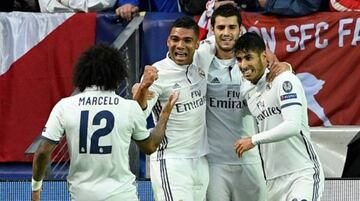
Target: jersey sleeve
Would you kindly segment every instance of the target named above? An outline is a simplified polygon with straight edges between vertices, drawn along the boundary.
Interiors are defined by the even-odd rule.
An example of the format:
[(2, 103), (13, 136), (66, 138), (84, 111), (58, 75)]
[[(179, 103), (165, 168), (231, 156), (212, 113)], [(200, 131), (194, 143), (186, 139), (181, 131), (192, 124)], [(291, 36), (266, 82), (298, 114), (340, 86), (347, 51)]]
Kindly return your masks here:
[(63, 113), (63, 109), (61, 101), (55, 105), (50, 114), (46, 124), (42, 132), (42, 137), (43, 137), (56, 143), (60, 141), (64, 134), (64, 126)]
[(139, 105), (138, 106), (137, 102), (135, 102), (131, 105), (132, 109), (132, 118), (133, 122), (132, 139), (139, 141), (147, 139), (150, 135), (150, 133), (148, 129), (146, 127), (147, 123), (146, 121), (146, 117), (143, 112)]
[(206, 73), (204, 74), (207, 74), (212, 61), (215, 56), (216, 52), (216, 48), (215, 37), (213, 36), (210, 37), (205, 39), (201, 41), (199, 47), (196, 51), (195, 55), (194, 56), (194, 63)]
[(300, 134), (301, 128), (301, 122), (303, 113), (302, 108), (305, 100), (303, 90), (301, 83), (296, 76), (289, 72), (290, 73), (284, 72), (290, 75), (288, 76), (284, 76), (278, 81), (274, 87), (276, 87), (277, 94), (275, 94), (278, 101), (281, 109), (281, 113), (283, 120), (282, 122), (273, 128), (253, 136), (252, 135), (252, 140), (253, 144), (269, 143), (283, 140), (296, 135)]

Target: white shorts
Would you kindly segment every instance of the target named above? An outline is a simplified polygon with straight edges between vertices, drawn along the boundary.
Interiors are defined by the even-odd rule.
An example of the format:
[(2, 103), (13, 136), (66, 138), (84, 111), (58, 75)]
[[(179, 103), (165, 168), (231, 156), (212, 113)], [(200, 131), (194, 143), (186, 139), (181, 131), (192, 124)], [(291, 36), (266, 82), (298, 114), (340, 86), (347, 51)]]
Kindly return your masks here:
[(266, 193), (267, 189), (262, 167), (261, 163), (253, 164), (232, 165), (209, 163), (210, 180), (209, 185), (207, 192), (207, 201), (266, 201)]
[(71, 194), (71, 201), (86, 201), (93, 200), (91, 201), (100, 200), (104, 200), (104, 196), (106, 201), (117, 201), (121, 200), (132, 201), (139, 201), (137, 190), (137, 188), (133, 188), (128, 191), (122, 191), (118, 193), (116, 193), (110, 196), (108, 193), (100, 198), (96, 196), (101, 195), (101, 192), (96, 192), (96, 194), (95, 195), (91, 193), (82, 193), (76, 192), (75, 195)]
[(275, 178), (267, 181), (268, 195), (268, 200), (271, 201), (320, 201), (324, 187), (324, 175), (322, 171), (316, 171), (311, 168), (306, 169), (286, 175)]
[(150, 160), (150, 174), (155, 201), (205, 201), (206, 197), (206, 190), (208, 186), (209, 178), (209, 172), (207, 159), (204, 156), (199, 158), (189, 159), (174, 159)]

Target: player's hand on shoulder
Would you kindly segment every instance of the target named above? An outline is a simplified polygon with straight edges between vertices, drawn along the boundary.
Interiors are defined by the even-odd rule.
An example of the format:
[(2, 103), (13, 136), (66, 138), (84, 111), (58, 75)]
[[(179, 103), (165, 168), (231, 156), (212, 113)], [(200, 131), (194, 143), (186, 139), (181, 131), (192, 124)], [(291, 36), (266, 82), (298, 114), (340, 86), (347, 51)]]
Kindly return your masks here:
[(283, 62), (276, 61), (272, 62), (269, 62), (269, 63), (268, 67), (270, 71), (267, 75), (267, 80), (268, 82), (272, 82), (275, 78), (277, 76), (283, 72), (288, 71), (292, 71), (292, 68), (290, 64), (286, 62)]

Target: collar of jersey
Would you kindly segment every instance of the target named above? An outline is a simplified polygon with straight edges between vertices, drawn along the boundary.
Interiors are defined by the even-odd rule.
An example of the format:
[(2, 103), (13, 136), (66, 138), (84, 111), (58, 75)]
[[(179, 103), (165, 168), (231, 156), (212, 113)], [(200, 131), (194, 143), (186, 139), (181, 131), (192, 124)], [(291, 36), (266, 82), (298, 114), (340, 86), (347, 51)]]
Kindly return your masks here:
[(234, 66), (236, 62), (235, 58), (227, 59), (221, 59), (215, 56), (213, 61), (219, 64), (217, 65), (211, 65), (214, 66), (216, 68), (221, 69), (219, 70), (226, 68), (232, 67)]
[(93, 86), (85, 88), (84, 92), (85, 91), (99, 91), (103, 90), (99, 87), (94, 85)]
[(257, 88), (262, 88), (263, 86), (267, 84), (266, 77), (266, 75), (270, 72), (266, 67), (264, 73), (256, 85), (259, 87)]

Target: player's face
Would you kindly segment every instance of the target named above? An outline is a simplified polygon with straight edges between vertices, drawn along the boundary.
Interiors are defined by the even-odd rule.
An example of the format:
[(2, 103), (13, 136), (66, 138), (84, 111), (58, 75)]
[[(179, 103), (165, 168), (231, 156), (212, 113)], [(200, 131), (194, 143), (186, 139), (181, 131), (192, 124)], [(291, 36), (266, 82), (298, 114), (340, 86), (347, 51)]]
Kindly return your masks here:
[(264, 72), (267, 64), (266, 61), (266, 56), (265, 51), (259, 54), (253, 51), (246, 52), (242, 51), (240, 51), (236, 53), (236, 58), (238, 62), (239, 67), (244, 77), (244, 78), (253, 83), (258, 83), (256, 82), (260, 79)]
[(171, 31), (169, 37), (168, 35), (167, 44), (168, 48), (170, 57), (176, 64), (181, 65), (187, 65), (192, 63), (193, 57), (196, 48), (197, 49), (199, 45), (198, 37), (192, 29), (180, 28), (175, 27)]
[(239, 38), (240, 30), (240, 26), (238, 23), (237, 17), (236, 16), (226, 17), (221, 16), (217, 16), (215, 19), (213, 30), (215, 37), (217, 48), (223, 51), (232, 51), (233, 48), (236, 40)]

